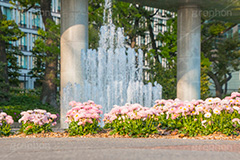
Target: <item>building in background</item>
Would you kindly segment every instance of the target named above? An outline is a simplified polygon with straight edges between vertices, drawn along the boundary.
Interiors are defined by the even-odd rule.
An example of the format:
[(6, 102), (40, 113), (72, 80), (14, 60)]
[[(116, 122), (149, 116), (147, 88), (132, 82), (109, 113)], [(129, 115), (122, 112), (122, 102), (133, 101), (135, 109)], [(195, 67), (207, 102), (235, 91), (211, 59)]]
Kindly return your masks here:
[[(16, 42), (13, 42), (13, 45), (18, 46), (21, 51), (22, 51), (23, 55), (18, 57), (18, 63), (21, 68), (20, 72), (21, 76), (19, 78), (21, 82), (21, 88), (30, 89), (34, 89), (36, 80), (35, 78), (31, 78), (28, 74), (28, 73), (34, 66), (34, 59), (35, 59), (31, 52), (34, 46), (34, 41), (37, 39), (38, 35), (37, 33), (39, 28), (45, 29), (44, 28), (44, 27), (41, 16), (39, 10), (31, 9), (25, 13), (21, 13), (20, 10), (13, 6), (9, 3), (9, 0), (0, 0), (0, 6), (3, 14), (7, 16), (7, 20), (13, 20), (17, 23), (19, 27), (25, 34), (25, 36), (20, 39)], [(60, 23), (60, 0), (52, 0), (52, 13), (54, 20), (57, 24)], [(10, 8), (13, 7), (13, 9)]]
[[(156, 39), (156, 38), (159, 33), (165, 33), (163, 32), (167, 31), (167, 20), (168, 20), (175, 17), (175, 13), (170, 11), (164, 10), (159, 9), (145, 6), (144, 9), (148, 11), (150, 11), (155, 15), (151, 18), (153, 19), (151, 23), (151, 25), (153, 29), (154, 39)], [(152, 49), (152, 45), (151, 40), (150, 33), (149, 31), (145, 31), (145, 35), (143, 36), (138, 36), (136, 40), (136, 45), (139, 46), (147, 46), (147, 50), (148, 50)], [(149, 82), (151, 75), (152, 77), (152, 73), (151, 73), (146, 70), (149, 70), (149, 62), (147, 59), (147, 54), (145, 54), (144, 61), (144, 68), (145, 72), (144, 73), (144, 79)], [(161, 57), (159, 57), (160, 63), (163, 65), (161, 66), (167, 67), (167, 64), (165, 59)], [(157, 48), (163, 45), (161, 43), (160, 41), (156, 41), (156, 46)], [(147, 25), (147, 22), (144, 24)], [(160, 50), (159, 51), (160, 53)]]

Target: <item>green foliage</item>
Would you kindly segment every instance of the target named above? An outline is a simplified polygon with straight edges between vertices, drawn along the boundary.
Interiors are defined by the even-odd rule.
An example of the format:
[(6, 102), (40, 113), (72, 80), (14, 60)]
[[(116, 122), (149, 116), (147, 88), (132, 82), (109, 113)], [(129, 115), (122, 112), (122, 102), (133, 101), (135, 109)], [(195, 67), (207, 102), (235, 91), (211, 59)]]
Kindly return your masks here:
[[(176, 96), (176, 87), (177, 81), (176, 77), (177, 73), (177, 54), (176, 56), (177, 48), (177, 18), (174, 18), (167, 21), (167, 29), (168, 30), (163, 33), (159, 33), (157, 37), (157, 40), (161, 42), (162, 45), (159, 48), (159, 52), (154, 51), (156, 50), (151, 50), (148, 54), (148, 58), (150, 66), (150, 70), (148, 71), (152, 76), (150, 77), (150, 81), (153, 82), (157, 81), (158, 83), (162, 85), (163, 89), (162, 93), (164, 99), (174, 99)], [(158, 59), (160, 60), (155, 60)]]
[(0, 124), (0, 137), (3, 136), (9, 136), (11, 133), (11, 128), (10, 124), (7, 124), (7, 123), (3, 121), (2, 124), (1, 126)]
[(8, 20), (7, 21), (6, 16), (2, 15), (0, 21), (0, 37), (1, 47), (5, 48), (1, 48), (6, 52), (2, 52), (0, 65), (0, 72), (4, 74), (0, 74), (0, 98), (1, 100), (5, 100), (9, 98), (10, 94), (9, 93), (9, 88), (12, 87), (18, 87), (19, 83), (18, 76), (19, 78), (19, 70), (20, 68), (17, 63), (17, 56), (22, 54), (17, 47), (12, 46), (11, 43), (12, 42), (16, 41), (24, 35), (24, 33), (19, 29), (17, 24), (12, 20)]
[(121, 114), (120, 116), (116, 117), (118, 118), (112, 121), (114, 122), (108, 123), (105, 126), (105, 128), (109, 128), (113, 130), (109, 133), (112, 134), (127, 135), (131, 137), (147, 137), (151, 134), (153, 134), (157, 133), (157, 129), (155, 124), (154, 121), (155, 116), (151, 117), (148, 116), (145, 120), (141, 119), (136, 119), (122, 118)]
[(0, 19), (0, 32), (1, 32), (0, 36), (0, 40), (4, 41), (9, 44), (10, 41), (16, 41), (24, 35), (24, 33), (19, 29), (17, 24), (16, 24), (14, 20), (6, 20), (6, 16), (4, 16), (3, 19)]
[(103, 16), (104, 0), (89, 0), (88, 12), (89, 18), (89, 33), (88, 31), (89, 37), (89, 48), (93, 49), (97, 49), (99, 45), (98, 43), (99, 41), (99, 35), (100, 27), (102, 26), (103, 22)]
[(209, 97), (210, 93), (210, 85), (211, 85), (209, 76), (203, 71), (201, 73), (201, 89), (200, 87), (201, 91), (201, 99), (205, 100), (205, 99)]
[(23, 54), (19, 49), (17, 46), (10, 46), (9, 44), (9, 48), (8, 46), (6, 50), (8, 65), (8, 74), (9, 84), (11, 88), (11, 91), (14, 91), (18, 89), (20, 84), (19, 76), (21, 76), (20, 72), (19, 71), (21, 68), (21, 66), (19, 66), (18, 59), (17, 57), (23, 55)]
[(78, 125), (78, 122), (72, 121), (69, 125), (68, 132), (70, 136), (83, 135), (92, 134), (96, 134), (97, 132), (97, 131), (101, 130), (99, 126), (98, 125), (98, 121), (95, 119), (93, 119), (93, 123), (86, 122), (84, 126), (82, 125)]
[[(131, 4), (115, 0), (113, 0), (112, 17), (113, 22), (116, 26), (117, 27), (124, 27), (124, 30), (125, 36), (129, 37), (127, 43), (133, 47), (140, 47), (140, 46), (136, 46), (136, 38), (139, 36), (145, 36), (145, 33), (144, 33), (147, 29), (145, 25), (143, 25), (146, 21), (146, 17), (153, 13), (151, 12), (146, 10), (141, 6), (139, 6), (135, 4)], [(89, 4), (88, 8), (89, 14), (89, 48), (95, 49), (99, 46), (98, 41), (99, 43), (99, 33), (100, 27), (107, 22), (103, 22), (104, 5), (105, 1), (103, 0), (89, 0)], [(141, 46), (143, 48), (147, 49), (146, 48), (145, 46)], [(106, 15), (107, 17), (107, 12)]]
[(24, 12), (24, 10), (28, 10), (32, 8), (38, 8), (41, 1), (42, 0), (10, 0), (9, 3), (17, 7), (18, 8), (22, 9)]
[[(211, 78), (214, 83), (216, 90), (216, 96), (220, 97), (220, 98), (226, 94), (227, 94), (227, 85), (228, 81), (232, 78), (232, 73), (240, 70), (240, 66), (239, 62), (240, 54), (239, 48), (240, 46), (240, 42), (239, 38), (238, 33), (232, 34), (228, 31), (234, 26), (233, 24), (216, 21), (212, 21), (205, 24), (204, 25), (202, 31), (202, 35), (203, 39), (202, 44), (202, 51), (204, 55), (211, 63), (210, 69), (206, 72), (209, 77)], [(225, 86), (225, 92), (223, 89), (224, 84)], [(224, 35), (228, 34), (228, 36)]]
[(11, 98), (8, 102), (4, 102), (0, 103), (0, 111), (6, 112), (9, 115), (13, 117), (13, 120), (17, 122), (19, 118), (21, 118), (20, 112), (21, 113), (22, 111), (38, 109), (43, 109), (54, 114), (56, 114), (60, 112), (51, 106), (47, 104), (43, 104), (40, 102), (39, 95), (37, 94), (34, 93), (36, 92), (29, 91), (29, 93), (20, 93), (16, 95), (12, 95)]
[[(44, 29), (39, 29), (38, 32), (38, 37), (35, 41), (34, 43), (33, 54), (35, 57), (36, 58), (34, 62), (35, 63), (35, 67), (28, 73), (33, 77), (36, 77), (40, 82), (44, 79), (45, 67), (46, 69), (45, 64), (48, 63), (49, 63), (54, 60), (60, 55), (60, 25), (55, 24), (53, 21), (49, 20), (48, 21), (48, 25), (46, 25), (46, 28), (49, 30), (47, 31), (42, 30)], [(58, 78), (56, 80), (55, 78), (55, 83), (59, 85), (60, 82)], [(60, 71), (58, 70), (57, 72), (59, 73)], [(50, 44), (49, 42), (50, 40)]]
[[(228, 135), (234, 134), (240, 127), (240, 126), (237, 122), (234, 126), (232, 120), (235, 118), (240, 118), (240, 117), (237, 111), (235, 109), (234, 113), (231, 114), (226, 111), (221, 113), (220, 115), (213, 114), (213, 112), (211, 112), (212, 116), (209, 118), (205, 118), (203, 114), (199, 112), (199, 115), (187, 116), (182, 115), (175, 119), (168, 118), (167, 120), (166, 115), (162, 115), (158, 117), (160, 123), (160, 127), (163, 129), (178, 130), (180, 134), (181, 133), (189, 135), (191, 137), (199, 135), (205, 136), (206, 135), (212, 134), (218, 132)], [(202, 124), (202, 123), (205, 119), (207, 121), (206, 122)]]
[[(9, 97), (9, 93), (7, 92), (6, 91), (9, 86), (9, 83), (6, 82), (4, 76), (1, 75), (3, 74), (0, 74), (0, 98), (1, 100), (6, 99)], [(6, 65), (5, 63), (0, 62), (0, 73), (5, 73), (4, 72), (4, 69)]]
[(20, 132), (25, 133), (27, 135), (32, 134), (36, 134), (44, 132), (44, 133), (48, 132), (52, 132), (51, 124), (49, 122), (47, 125), (47, 123), (41, 126), (37, 125), (36, 126), (33, 122), (31, 123), (28, 122), (24, 124), (23, 121), (20, 129)]
[(161, 43), (162, 44), (159, 49), (160, 49), (161, 53), (156, 53), (163, 58), (161, 59), (165, 59), (168, 67), (170, 68), (171, 67), (174, 65), (176, 65), (177, 57), (176, 59), (177, 53), (176, 55), (177, 49), (177, 17), (176, 17), (168, 20), (166, 25), (167, 29), (168, 30), (163, 33), (160, 32), (157, 37), (157, 41), (158, 39)]
[(143, 32), (147, 31), (147, 29), (146, 25), (142, 25), (146, 23), (146, 17), (150, 15), (153, 12), (149, 12), (142, 7), (144, 6), (133, 4), (117, 1), (113, 1), (113, 22), (116, 26), (117, 27), (124, 27), (124, 32), (127, 37), (128, 35), (128, 39), (127, 43), (132, 47), (138, 47), (140, 46), (135, 46), (137, 36), (145, 36), (145, 33)]
[(212, 64), (209, 60), (208, 58), (205, 58), (203, 52), (201, 55), (201, 89), (200, 87), (201, 91), (201, 99), (203, 99), (203, 100), (209, 97), (210, 95), (210, 87), (211, 83), (210, 82), (210, 78), (207, 74), (211, 68), (211, 64)]

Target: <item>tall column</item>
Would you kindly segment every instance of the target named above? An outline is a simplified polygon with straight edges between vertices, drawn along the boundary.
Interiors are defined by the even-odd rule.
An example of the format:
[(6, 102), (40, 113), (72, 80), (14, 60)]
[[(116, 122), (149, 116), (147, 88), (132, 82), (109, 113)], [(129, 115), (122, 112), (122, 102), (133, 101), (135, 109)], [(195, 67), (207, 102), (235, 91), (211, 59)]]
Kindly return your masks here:
[(179, 7), (178, 12), (178, 42), (177, 65), (177, 97), (182, 100), (186, 100), (199, 99), (200, 97), (200, 63), (201, 59), (200, 55), (201, 49), (201, 13), (199, 8), (195, 5), (187, 5)]
[[(61, 99), (63, 96), (63, 90), (69, 82), (73, 85), (75, 83), (79, 84), (83, 84), (81, 74), (82, 76), (81, 69), (81, 51), (88, 49), (88, 0), (62, 0), (61, 3)], [(64, 122), (66, 118), (65, 117), (69, 106), (64, 106), (61, 103), (61, 128), (65, 128), (68, 126)]]

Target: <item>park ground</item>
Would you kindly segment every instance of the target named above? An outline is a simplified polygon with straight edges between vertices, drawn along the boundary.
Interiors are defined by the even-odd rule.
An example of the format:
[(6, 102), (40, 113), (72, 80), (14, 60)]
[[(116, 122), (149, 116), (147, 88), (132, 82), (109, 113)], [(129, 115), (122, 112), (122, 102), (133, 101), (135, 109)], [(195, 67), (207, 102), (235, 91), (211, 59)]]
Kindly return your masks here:
[(30, 159), (39, 160), (51, 159), (82, 160), (158, 160), (198, 160), (240, 160), (240, 141), (232, 140), (204, 140), (182, 139), (156, 139), (150, 138), (146, 139), (142, 138), (82, 138), (76, 137), (74, 138), (0, 138), (0, 159), (5, 160), (26, 160)]

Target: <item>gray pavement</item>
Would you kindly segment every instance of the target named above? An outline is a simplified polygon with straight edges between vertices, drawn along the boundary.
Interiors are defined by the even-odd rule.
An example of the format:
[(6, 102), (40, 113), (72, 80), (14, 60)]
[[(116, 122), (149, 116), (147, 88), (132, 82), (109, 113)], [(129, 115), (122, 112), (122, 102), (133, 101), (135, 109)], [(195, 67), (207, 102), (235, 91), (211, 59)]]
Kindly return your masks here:
[(65, 160), (143, 160), (154, 160), (158, 159), (163, 160), (229, 160), (240, 160), (240, 141), (200, 140), (178, 139), (149, 139), (105, 138), (0, 138), (0, 160), (26, 160), (30, 159), (39, 160), (61, 159)]

